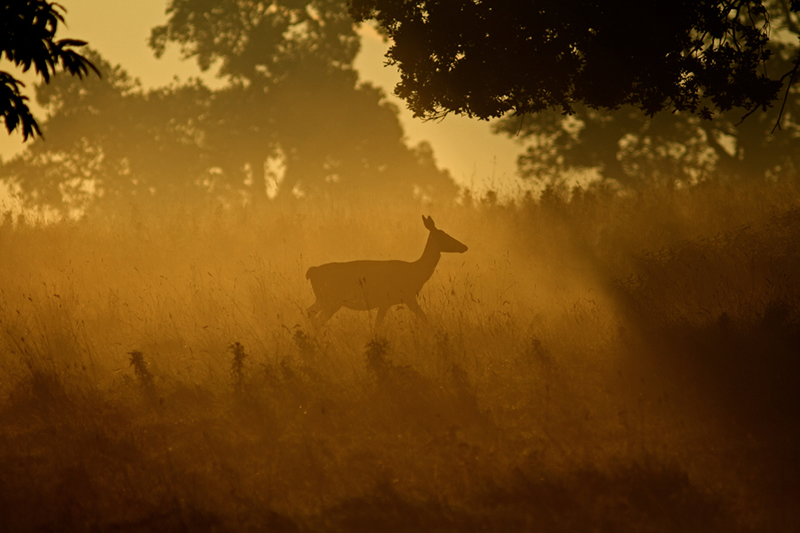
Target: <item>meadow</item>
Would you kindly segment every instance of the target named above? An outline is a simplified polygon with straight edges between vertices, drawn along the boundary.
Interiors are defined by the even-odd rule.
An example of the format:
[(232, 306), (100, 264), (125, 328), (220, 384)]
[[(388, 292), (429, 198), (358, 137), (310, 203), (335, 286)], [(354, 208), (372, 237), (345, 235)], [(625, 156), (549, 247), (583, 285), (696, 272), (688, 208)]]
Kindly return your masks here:
[[(78, 220), (43, 225), (6, 216), (0, 226), (0, 518), (3, 531), (440, 531), (791, 532), (800, 521), (800, 197), (795, 184), (708, 186), (627, 195), (600, 188), (570, 191), (547, 190), (541, 199), (524, 198), (509, 202), (467, 197), (459, 205), (312, 204), (300, 201), (260, 212), (215, 206), (123, 207), (113, 213), (92, 213)], [(445, 254), (419, 298), (430, 322), (422, 324), (408, 309), (394, 308), (376, 332), (373, 313), (342, 310), (323, 328), (313, 329), (304, 312), (315, 299), (304, 273), (310, 265), (355, 259), (417, 259), (428, 236), (420, 218), (423, 213), (470, 248), (466, 254)]]

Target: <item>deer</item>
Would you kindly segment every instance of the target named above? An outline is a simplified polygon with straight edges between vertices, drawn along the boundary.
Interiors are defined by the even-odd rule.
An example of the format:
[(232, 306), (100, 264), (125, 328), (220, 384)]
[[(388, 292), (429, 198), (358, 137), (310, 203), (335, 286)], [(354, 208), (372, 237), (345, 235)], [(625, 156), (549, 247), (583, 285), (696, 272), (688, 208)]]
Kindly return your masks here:
[(398, 260), (360, 260), (348, 262), (335, 262), (309, 267), (305, 277), (310, 281), (316, 300), (306, 311), (314, 326), (322, 326), (342, 307), (354, 310), (378, 310), (375, 323), (375, 329), (380, 327), (388, 310), (395, 305), (405, 304), (423, 323), (428, 319), (417, 300), (418, 294), (434, 272), (442, 253), (465, 253), (468, 247), (435, 226), (433, 218), (422, 215), (423, 223), (429, 234), (426, 245), (420, 258), (413, 262)]

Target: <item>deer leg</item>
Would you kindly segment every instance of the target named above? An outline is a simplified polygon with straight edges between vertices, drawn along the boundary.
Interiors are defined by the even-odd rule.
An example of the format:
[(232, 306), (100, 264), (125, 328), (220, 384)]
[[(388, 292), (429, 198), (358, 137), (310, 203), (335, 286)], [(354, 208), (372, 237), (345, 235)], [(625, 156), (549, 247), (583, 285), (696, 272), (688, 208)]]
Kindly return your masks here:
[(385, 316), (389, 308), (390, 307), (386, 306), (384, 307), (379, 307), (378, 310), (377, 317), (376, 315), (375, 329), (378, 329), (382, 323)]
[(329, 321), (330, 319), (341, 307), (337, 307), (333, 308), (328, 308), (324, 309), (318, 316), (318, 321), (319, 325), (323, 325)]
[(318, 302), (308, 308), (309, 317), (311, 320), (314, 327), (321, 327), (339, 310), (341, 306), (335, 307), (325, 307)]
[(414, 312), (417, 317), (424, 322), (428, 321), (427, 315), (426, 315), (417, 302), (416, 297), (405, 302), (407, 306), (410, 310)]

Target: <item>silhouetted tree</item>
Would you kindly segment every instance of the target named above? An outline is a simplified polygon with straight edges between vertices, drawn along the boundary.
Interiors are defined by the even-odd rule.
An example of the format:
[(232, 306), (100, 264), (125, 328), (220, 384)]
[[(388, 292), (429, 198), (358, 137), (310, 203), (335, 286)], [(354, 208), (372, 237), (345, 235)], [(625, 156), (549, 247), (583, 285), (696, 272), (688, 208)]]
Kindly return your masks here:
[[(796, 175), (800, 165), (800, 105), (795, 97), (797, 90), (793, 86), (787, 88), (787, 99), (781, 106), (751, 115), (744, 120), (745, 111), (734, 109), (717, 113), (713, 120), (706, 120), (687, 112), (661, 113), (649, 119), (633, 106), (623, 106), (613, 111), (593, 109), (585, 105), (575, 105), (571, 117), (552, 110), (530, 115), (504, 118), (495, 125), (495, 130), (524, 141), (528, 147), (518, 162), (522, 177), (554, 182), (575, 171), (595, 171), (600, 178), (613, 180), (627, 187), (671, 186), (677, 183), (690, 183), (710, 179), (733, 181), (740, 179), (774, 179)], [(783, 41), (770, 43), (771, 56), (765, 67), (772, 72), (791, 71), (798, 54), (797, 38), (800, 34), (795, 14), (786, 1), (769, 2), (773, 30), (785, 37)], [(773, 132), (781, 114), (780, 131)]]
[(74, 78), (56, 74), (49, 84), (37, 85), (37, 101), (47, 110), (47, 119), (41, 124), (48, 141), (37, 140), (19, 155), (0, 165), (4, 179), (28, 206), (43, 206), (61, 211), (82, 208), (99, 202), (108, 206), (120, 201), (186, 198), (207, 192), (216, 185), (201, 144), (203, 133), (202, 122), (209, 106), (210, 91), (197, 82), (146, 92), (118, 66), (113, 67), (90, 49), (86, 55), (102, 73), (102, 78), (90, 78), (79, 84)]
[(235, 181), (250, 183), (253, 202), (266, 200), (266, 163), (279, 161), (285, 169), (276, 196), (304, 195), (325, 196), (380, 187), (410, 195), (412, 190), (426, 189), (452, 197), (457, 189), (447, 174), (436, 169), (429, 151), (424, 148), (412, 149), (406, 145), (396, 111), (377, 88), (360, 83), (352, 64), (361, 45), (345, 0), (284, 0), (228, 1), (211, 6), (203, 0), (172, 0), (168, 5), (168, 23), (152, 30), (151, 45), (159, 56), (171, 41), (179, 44), (185, 58), (194, 58), (202, 69), (216, 68), (219, 75), (228, 81), (227, 87), (215, 93), (207, 122), (206, 146), (213, 162)]
[[(121, 202), (171, 201), (213, 196), (235, 202), (252, 193), (253, 169), (247, 163), (277, 157), (287, 160), (281, 188), (289, 194), (298, 189), (307, 195), (366, 194), (378, 192), (400, 198), (426, 197), (451, 200), (458, 190), (447, 172), (437, 169), (430, 146), (406, 147), (396, 109), (387, 103), (382, 91), (365, 85), (355, 89), (349, 72), (341, 84), (318, 87), (302, 83), (296, 78), (275, 87), (268, 98), (262, 98), (239, 82), (213, 91), (198, 81), (146, 91), (119, 66), (113, 67), (92, 50), (86, 54), (97, 65), (103, 76), (79, 82), (70, 76), (55, 75), (50, 83), (37, 85), (37, 99), (48, 114), (42, 125), (48, 141), (35, 140), (22, 154), (0, 164), (0, 175), (26, 205), (50, 208), (64, 213), (92, 206), (114, 208)], [(321, 160), (317, 149), (327, 158)]]
[[(89, 70), (97, 72), (92, 62), (73, 49), (86, 45), (83, 41), (68, 39), (55, 40), (58, 24), (64, 22), (63, 13), (67, 11), (60, 5), (42, 0), (6, 0), (0, 4), (0, 60), (3, 56), (26, 73), (32, 66), (38, 76), (46, 83), (60, 68), (69, 73), (81, 77), (88, 74)], [(20, 126), (24, 140), (41, 134), (38, 123), (31, 113), (26, 103), (28, 99), (22, 92), (23, 83), (12, 75), (6, 72), (0, 71), (0, 114), (10, 134)]]
[(351, 14), (360, 21), (374, 18), (393, 41), (386, 58), (400, 70), (401, 80), (394, 92), (406, 101), (416, 116), (435, 117), (451, 112), (487, 119), (513, 111), (519, 115), (556, 108), (565, 113), (576, 112), (578, 104), (595, 109), (616, 109), (626, 104), (652, 115), (665, 108), (709, 118), (713, 112), (741, 108), (752, 110), (770, 105), (778, 96), (782, 83), (797, 71), (798, 57), (788, 71), (766, 72), (763, 68), (770, 55), (770, 20), (775, 10), (799, 11), (800, 3), (796, 0), (772, 3), (769, 11), (761, 0), (614, 0), (549, 0), (502, 2), (490, 0), (351, 0)]

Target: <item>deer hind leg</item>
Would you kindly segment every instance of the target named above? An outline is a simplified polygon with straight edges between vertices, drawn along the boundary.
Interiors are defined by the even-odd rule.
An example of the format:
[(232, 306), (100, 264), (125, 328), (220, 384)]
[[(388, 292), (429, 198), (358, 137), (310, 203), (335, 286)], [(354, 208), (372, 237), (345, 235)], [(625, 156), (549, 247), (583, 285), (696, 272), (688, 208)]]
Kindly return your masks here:
[(379, 307), (378, 310), (377, 317), (376, 315), (375, 329), (378, 329), (382, 323), (387, 312), (389, 308), (390, 307), (386, 306), (384, 307)]
[(314, 304), (307, 308), (306, 312), (306, 316), (314, 323), (316, 322), (319, 315), (322, 311), (319, 301), (315, 301)]
[(315, 304), (308, 308), (307, 313), (312, 322), (315, 327), (322, 327), (342, 306), (327, 306), (321, 305), (318, 300)]

